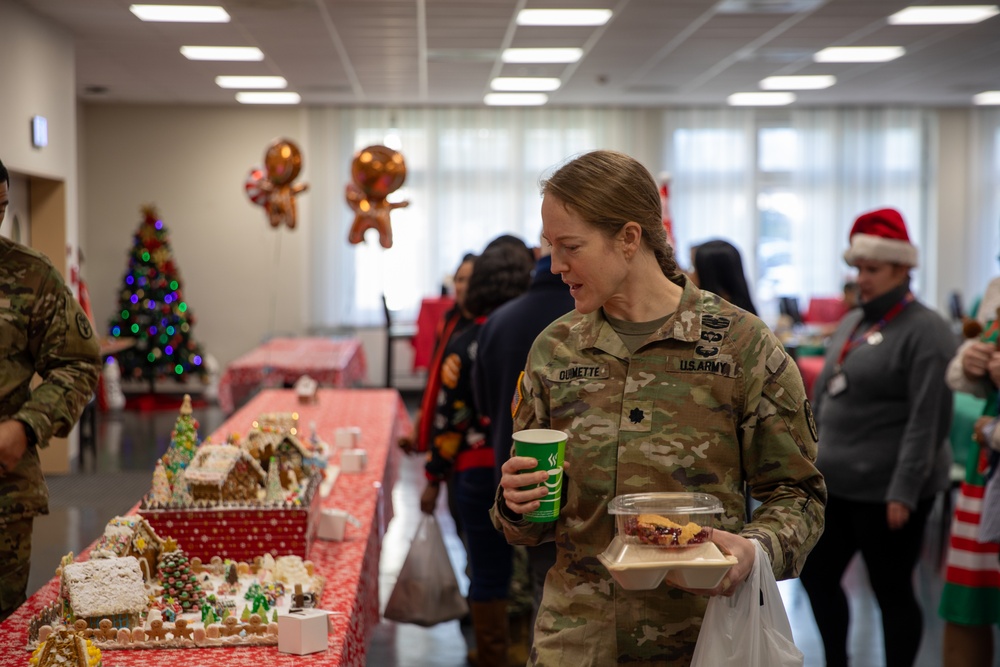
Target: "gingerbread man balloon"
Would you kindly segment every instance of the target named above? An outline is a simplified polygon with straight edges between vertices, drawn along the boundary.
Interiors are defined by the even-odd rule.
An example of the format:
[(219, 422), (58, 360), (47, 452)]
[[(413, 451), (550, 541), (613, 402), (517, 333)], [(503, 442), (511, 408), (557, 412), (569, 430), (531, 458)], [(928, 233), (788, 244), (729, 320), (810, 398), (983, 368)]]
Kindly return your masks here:
[(345, 199), (356, 215), (347, 239), (352, 244), (362, 243), (366, 231), (373, 228), (377, 230), (381, 247), (392, 248), (392, 233), (390, 223), (391, 210), (408, 206), (408, 201), (392, 203), (386, 201), (387, 196), (398, 189), (404, 182), (406, 174), (405, 162), (401, 153), (382, 145), (372, 145), (358, 151), (353, 159), (351, 170), (353, 182), (346, 185)]
[(302, 155), (297, 145), (286, 139), (273, 141), (266, 151), (264, 169), (261, 175), (258, 170), (252, 170), (246, 184), (248, 195), (254, 203), (264, 206), (271, 226), (276, 228), (283, 224), (293, 230), (298, 222), (295, 196), (308, 189), (308, 184), (293, 183), (302, 169)]

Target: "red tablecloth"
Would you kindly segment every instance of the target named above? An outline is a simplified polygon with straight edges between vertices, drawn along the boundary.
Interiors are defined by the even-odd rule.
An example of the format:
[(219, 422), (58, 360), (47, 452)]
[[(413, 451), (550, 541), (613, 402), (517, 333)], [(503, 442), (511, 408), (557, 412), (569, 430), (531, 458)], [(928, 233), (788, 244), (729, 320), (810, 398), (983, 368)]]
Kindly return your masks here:
[[(245, 432), (254, 418), (264, 412), (298, 412), (302, 426), (314, 421), (320, 436), (332, 444), (336, 427), (356, 426), (361, 428), (361, 445), (368, 453), (367, 467), (360, 473), (341, 473), (328, 497), (322, 503), (324, 507), (344, 509), (362, 522), (360, 528), (347, 524), (344, 542), (316, 541), (308, 554), (326, 580), (320, 607), (340, 613), (332, 618), (334, 628), (327, 651), (301, 656), (279, 653), (276, 646), (186, 649), (110, 650), (101, 652), (105, 667), (161, 665), (171, 667), (211, 665), (215, 667), (341, 665), (364, 666), (367, 636), (379, 620), (379, 598), (378, 575), (382, 535), (391, 516), (391, 494), (397, 468), (397, 437), (410, 431), (409, 417), (397, 391), (389, 389), (356, 390), (320, 389), (317, 404), (300, 405), (293, 390), (269, 390), (260, 393), (209, 437), (217, 442), (233, 431)], [(25, 648), (30, 617), (58, 596), (58, 582), (54, 577), (0, 626), (0, 667), (27, 666), (29, 655)]]
[(813, 390), (814, 384), (824, 365), (824, 356), (806, 356), (797, 358), (797, 362), (803, 381), (808, 398), (812, 399), (814, 395)]
[(414, 349), (413, 360), (413, 371), (428, 368), (432, 358), (438, 324), (447, 312), (454, 304), (454, 299), (450, 297), (445, 297), (426, 298), (422, 300), (417, 319), (417, 331), (412, 341)]
[(275, 338), (240, 357), (228, 365), (221, 378), (218, 391), (220, 407), (228, 413), (245, 400), (252, 392), (261, 387), (279, 387), (293, 383), (304, 374), (308, 374), (322, 386), (333, 387), (352, 387), (360, 384), (367, 372), (363, 348), (359, 340), (354, 338), (338, 339), (301, 337), (297, 338)]

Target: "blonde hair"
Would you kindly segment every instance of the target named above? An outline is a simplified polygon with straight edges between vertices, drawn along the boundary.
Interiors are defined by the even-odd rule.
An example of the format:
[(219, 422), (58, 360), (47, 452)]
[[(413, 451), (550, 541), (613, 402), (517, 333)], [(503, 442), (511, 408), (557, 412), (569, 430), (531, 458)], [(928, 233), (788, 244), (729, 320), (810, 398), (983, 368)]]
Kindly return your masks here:
[(598, 229), (611, 239), (628, 221), (635, 221), (642, 229), (642, 242), (652, 250), (663, 273), (672, 278), (679, 273), (673, 250), (668, 243), (662, 220), (662, 207), (657, 186), (649, 171), (633, 158), (623, 153), (606, 150), (596, 150), (582, 155), (565, 164), (541, 184), (542, 195), (551, 194), (581, 217), (583, 221)]

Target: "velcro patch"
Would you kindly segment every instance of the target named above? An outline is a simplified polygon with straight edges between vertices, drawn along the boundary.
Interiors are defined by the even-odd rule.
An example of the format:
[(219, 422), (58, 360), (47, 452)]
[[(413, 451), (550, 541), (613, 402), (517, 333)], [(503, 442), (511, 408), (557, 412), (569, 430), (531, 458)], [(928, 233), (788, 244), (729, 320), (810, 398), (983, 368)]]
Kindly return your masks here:
[(89, 318), (84, 313), (78, 312), (76, 315), (76, 324), (80, 335), (83, 339), (88, 340), (93, 337), (93, 330)]

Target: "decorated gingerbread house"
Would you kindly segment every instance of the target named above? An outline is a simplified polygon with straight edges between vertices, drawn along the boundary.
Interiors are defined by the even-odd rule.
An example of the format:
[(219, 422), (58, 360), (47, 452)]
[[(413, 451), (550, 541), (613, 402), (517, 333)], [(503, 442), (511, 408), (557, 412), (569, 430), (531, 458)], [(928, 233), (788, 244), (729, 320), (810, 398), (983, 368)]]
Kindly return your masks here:
[(70, 621), (84, 619), (90, 628), (99, 628), (101, 619), (109, 619), (115, 628), (131, 628), (141, 625), (141, 619), (150, 604), (138, 559), (132, 557), (104, 558), (65, 565), (62, 574)]
[(243, 448), (230, 445), (218, 445), (206, 444), (201, 446), (183, 474), (188, 484), (192, 498), (196, 501), (202, 500), (215, 502), (232, 501), (257, 501), (259, 492), (266, 479), (266, 473), (257, 461)]
[(298, 483), (303, 484), (306, 477), (310, 474), (308, 460), (311, 454), (308, 447), (295, 435), (289, 432), (270, 429), (256, 429), (249, 432), (243, 446), (260, 464), (263, 469), (267, 472), (272, 457), (277, 460), (280, 467), (282, 488), (290, 488), (293, 476)]
[(91, 559), (131, 556), (137, 559), (145, 580), (150, 581), (156, 573), (157, 562), (164, 547), (164, 540), (160, 538), (150, 524), (139, 515), (114, 517), (106, 526), (103, 535), (95, 545), (90, 555)]

